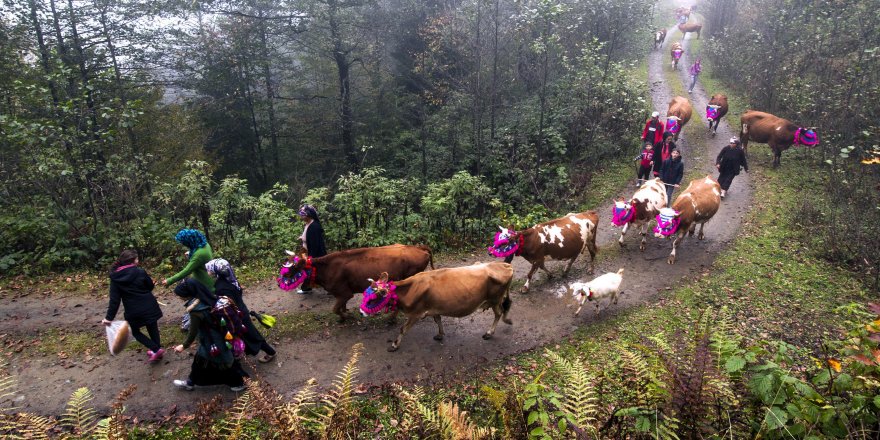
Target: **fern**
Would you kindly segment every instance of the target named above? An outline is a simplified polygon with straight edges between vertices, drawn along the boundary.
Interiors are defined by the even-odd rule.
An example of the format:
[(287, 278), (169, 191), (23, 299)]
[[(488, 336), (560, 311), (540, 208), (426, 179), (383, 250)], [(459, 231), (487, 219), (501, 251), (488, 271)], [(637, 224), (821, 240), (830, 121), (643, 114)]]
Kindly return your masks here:
[(316, 398), (315, 388), (317, 383), (313, 377), (305, 385), (290, 401), (276, 407), (274, 412), (276, 417), (284, 429), (282, 433), (290, 438), (300, 438), (305, 436), (305, 428), (304, 423), (312, 420), (306, 412), (311, 404)]
[(595, 431), (593, 425), (596, 421), (595, 417), (598, 410), (597, 399), (594, 395), (590, 377), (580, 361), (576, 364), (571, 362), (550, 350), (545, 351), (558, 371), (562, 373), (565, 378), (564, 390), (565, 400), (563, 410), (570, 416), (571, 420), (578, 428)]
[(252, 405), (252, 395), (250, 389), (236, 399), (232, 408), (227, 412), (227, 416), (223, 419), (218, 430), (218, 433), (223, 439), (234, 440), (241, 438), (245, 422)]
[(473, 424), (467, 415), (467, 411), (461, 411), (456, 403), (446, 401), (440, 404), (437, 412), (443, 419), (447, 421), (446, 425), (447, 429), (443, 434), (443, 439), (454, 440), (461, 440), (482, 439), (491, 438), (494, 432), (493, 428), (481, 427)]
[[(668, 384), (661, 378), (667, 373), (664, 371), (659, 375), (657, 370), (662, 368), (656, 360), (648, 359), (646, 354), (634, 351), (625, 346), (620, 345), (618, 348), (622, 369), (630, 375), (630, 381), (635, 383), (638, 388), (636, 391), (641, 405), (660, 400), (665, 400), (669, 395), (669, 389)], [(640, 349), (647, 350), (643, 345)]]
[(4, 415), (5, 421), (10, 425), (2, 427), (4, 434), (8, 434), (10, 438), (16, 438), (40, 440), (48, 440), (50, 437), (48, 432), (56, 426), (55, 422), (48, 418), (41, 416), (26, 413), (22, 413), (14, 416)]
[(127, 438), (127, 429), (123, 418), (124, 408), (124, 403), (133, 393), (136, 388), (136, 385), (131, 385), (117, 395), (112, 406), (112, 412), (110, 417), (101, 420), (98, 424), (95, 434), (99, 440), (122, 440)]
[(62, 426), (71, 430), (74, 436), (81, 438), (87, 437), (94, 433), (97, 425), (97, 415), (94, 409), (89, 405), (93, 398), (92, 394), (88, 388), (83, 387), (75, 390), (67, 404), (67, 409), (61, 420)]
[(354, 409), (352, 404), (355, 379), (358, 372), (357, 362), (363, 349), (363, 344), (358, 343), (353, 346), (351, 358), (342, 371), (338, 373), (333, 385), (333, 390), (325, 396), (322, 401), (324, 405), (324, 412), (319, 414), (318, 423), (323, 438), (328, 439), (340, 438), (349, 426), (349, 422), (355, 419), (352, 415)]

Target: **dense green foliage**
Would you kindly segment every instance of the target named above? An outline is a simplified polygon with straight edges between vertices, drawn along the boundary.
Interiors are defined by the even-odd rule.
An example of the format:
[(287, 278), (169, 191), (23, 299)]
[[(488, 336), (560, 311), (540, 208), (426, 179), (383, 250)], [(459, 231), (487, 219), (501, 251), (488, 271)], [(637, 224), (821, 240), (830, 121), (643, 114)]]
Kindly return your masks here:
[(5, 2), (9, 13), (0, 18), (0, 195), (0, 272), (31, 272), (103, 265), (122, 247), (136, 247), (155, 265), (175, 251), (170, 239), (175, 229), (186, 226), (204, 229), (220, 252), (241, 262), (292, 246), (297, 227), (285, 221), (303, 198), (317, 203), (333, 248), (406, 241), (449, 247), (487, 238), (496, 221), (515, 222), (573, 209), (584, 199), (593, 172), (635, 148), (636, 129), (645, 116), (644, 84), (633, 71), (645, 43), (652, 4), (644, 0), (545, 0), (389, 1), (283, 0), (144, 2), (27, 0)]
[[(807, 231), (811, 239), (820, 240), (823, 257), (851, 266), (872, 278), (876, 288), (880, 283), (880, 165), (864, 163), (880, 156), (880, 122), (880, 17), (876, 13), (878, 3), (871, 1), (808, 2), (786, 0), (752, 1), (709, 0), (701, 10), (706, 16), (710, 38), (704, 48), (712, 63), (714, 75), (722, 79), (756, 109), (769, 112), (788, 119), (801, 126), (817, 126), (822, 142), (816, 152), (826, 164), (821, 170), (826, 184), (819, 190), (831, 196), (817, 200), (809, 196), (800, 209), (800, 216), (810, 219)], [(784, 159), (783, 166), (801, 166)]]

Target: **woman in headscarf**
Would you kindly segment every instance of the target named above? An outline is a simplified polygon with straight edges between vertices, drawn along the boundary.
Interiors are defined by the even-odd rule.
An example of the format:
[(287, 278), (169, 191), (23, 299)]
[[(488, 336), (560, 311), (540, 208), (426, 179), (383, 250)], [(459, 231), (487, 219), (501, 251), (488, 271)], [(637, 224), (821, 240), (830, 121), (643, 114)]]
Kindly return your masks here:
[(262, 350), (265, 355), (257, 358), (259, 362), (265, 363), (274, 359), (276, 352), (267, 342), (250, 319), (250, 313), (243, 300), (243, 292), (232, 267), (226, 259), (217, 258), (208, 262), (205, 267), (208, 273), (215, 278), (215, 295), (229, 297), (235, 302), (237, 307), (246, 317), (242, 319), (248, 331), (241, 336), (245, 346), (245, 353), (253, 356), (258, 354)]
[[(308, 256), (314, 258), (321, 257), (327, 254), (324, 238), (324, 231), (319, 219), (318, 213), (312, 205), (305, 204), (300, 207), (298, 214), (301, 220), (305, 222), (305, 226), (302, 235), (299, 237), (301, 241), (301, 247), (305, 249)], [(305, 282), (302, 288), (298, 293), (305, 293), (312, 291), (312, 286)]]
[(238, 360), (234, 359), (232, 350), (227, 347), (223, 334), (214, 324), (209, 312), (218, 299), (206, 286), (195, 279), (187, 278), (174, 289), (175, 294), (185, 300), (190, 318), (190, 325), (187, 338), (183, 343), (173, 348), (175, 352), (180, 353), (187, 349), (198, 337), (198, 345), (188, 379), (182, 380), (173, 380), (174, 385), (184, 390), (193, 390), (194, 386), (227, 385), (233, 391), (237, 392), (245, 389), (243, 378), (249, 376), (243, 370)]
[(175, 235), (175, 240), (182, 245), (188, 248), (188, 256), (189, 260), (186, 266), (179, 272), (171, 277), (167, 278), (162, 281), (163, 285), (172, 284), (188, 276), (192, 276), (211, 291), (214, 291), (214, 279), (207, 272), (204, 265), (213, 258), (213, 254), (212, 249), (205, 236), (202, 232), (194, 229), (182, 229)]
[(725, 198), (735, 176), (739, 174), (742, 168), (748, 173), (748, 166), (746, 157), (742, 147), (741, 141), (736, 137), (732, 137), (729, 142), (730, 145), (723, 147), (716, 159), (716, 167), (719, 172), (718, 181), (721, 188), (721, 199)]

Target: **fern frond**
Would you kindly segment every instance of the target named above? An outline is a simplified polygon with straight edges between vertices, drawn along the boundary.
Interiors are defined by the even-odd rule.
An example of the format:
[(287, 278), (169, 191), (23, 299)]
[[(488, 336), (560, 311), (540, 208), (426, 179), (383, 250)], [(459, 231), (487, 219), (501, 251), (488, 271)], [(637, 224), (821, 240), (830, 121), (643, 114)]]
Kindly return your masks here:
[(598, 411), (597, 399), (593, 392), (592, 380), (581, 362), (574, 363), (564, 358), (557, 353), (549, 350), (545, 351), (556, 369), (562, 373), (565, 378), (565, 386), (564, 391), (565, 401), (563, 410), (567, 412), (576, 423), (578, 428), (591, 431), (595, 428), (591, 426), (597, 421), (595, 417)]
[(504, 407), (506, 399), (506, 394), (487, 385), (483, 385), (481, 388), (482, 393), (496, 411), (501, 411)]
[(640, 388), (636, 391), (641, 400), (638, 404), (643, 405), (652, 400), (664, 400), (669, 394), (669, 385), (661, 378), (666, 374), (658, 374), (657, 370), (662, 368), (659, 362), (650, 360), (643, 352), (634, 351), (625, 346), (620, 345), (618, 349), (623, 370), (632, 376), (632, 381)]
[(494, 434), (494, 429), (490, 427), (481, 427), (474, 424), (470, 421), (466, 411), (461, 411), (456, 403), (446, 401), (439, 404), (437, 413), (446, 421), (447, 431), (443, 433), (443, 438), (449, 440), (479, 440), (491, 438)]
[(234, 404), (220, 423), (218, 430), (217, 428), (218, 433), (222, 438), (230, 440), (236, 440), (241, 438), (245, 422), (251, 409), (252, 395), (249, 389), (236, 399)]
[(89, 405), (93, 398), (92, 394), (88, 388), (83, 387), (76, 390), (71, 396), (68, 402), (66, 411), (61, 420), (62, 426), (71, 430), (76, 435), (82, 437), (90, 435), (95, 431), (97, 423), (97, 415), (94, 409)]
[(299, 438), (303, 436), (305, 431), (304, 423), (309, 422), (314, 420), (307, 412), (317, 396), (315, 390), (317, 382), (313, 377), (306, 382), (303, 388), (299, 391), (287, 402), (276, 407), (274, 411), (275, 416), (280, 423), (284, 428), (283, 434), (289, 438)]
[(19, 438), (39, 440), (48, 440), (50, 437), (48, 432), (55, 427), (55, 423), (51, 420), (45, 417), (32, 414), (22, 413), (14, 416), (10, 416), (8, 420), (11, 426), (9, 431), (18, 435), (11, 438)]
[(352, 412), (353, 393), (356, 377), (359, 370), (357, 364), (364, 344), (358, 343), (353, 346), (351, 358), (339, 373), (333, 383), (333, 389), (323, 398), (324, 410), (317, 421), (324, 438), (336, 438), (344, 431), (348, 424), (348, 419)]
[(123, 440), (127, 438), (127, 428), (123, 419), (124, 407), (124, 403), (136, 389), (136, 385), (131, 385), (118, 394), (112, 405), (112, 412), (110, 416), (98, 422), (95, 433), (95, 437), (99, 440)]

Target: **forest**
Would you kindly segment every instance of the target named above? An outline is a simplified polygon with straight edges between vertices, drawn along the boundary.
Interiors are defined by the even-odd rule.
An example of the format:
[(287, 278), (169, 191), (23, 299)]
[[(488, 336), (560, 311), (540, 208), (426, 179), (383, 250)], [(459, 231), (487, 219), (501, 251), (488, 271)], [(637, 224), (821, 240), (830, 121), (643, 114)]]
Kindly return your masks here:
[[(0, 21), (0, 300), (0, 318), (9, 323), (0, 338), (0, 435), (12, 438), (122, 439), (231, 438), (358, 439), (876, 439), (880, 432), (880, 21), (879, 0), (189, 0), (4, 0)], [(517, 254), (506, 296), (514, 325), (501, 324), (493, 338), (482, 337), (492, 312), (443, 321), (416, 323), (398, 352), (385, 351), (403, 321), (359, 316), (337, 324), (328, 294), (280, 292), (279, 265), (304, 231), (297, 213), (302, 202), (318, 208), (330, 252), (398, 243), (428, 245), (439, 270), (490, 261), (485, 249), (500, 226), (518, 230), (578, 211), (597, 210), (598, 271), (589, 273), (593, 259), (581, 256), (570, 275), (557, 261), (523, 285), (532, 262)], [(768, 144), (751, 140), (746, 167), (706, 227), (706, 240), (688, 236), (669, 263), (670, 242), (649, 229), (646, 250), (610, 223), (615, 198), (632, 195), (642, 131), (653, 110), (665, 114), (671, 96), (685, 96), (695, 110), (678, 143), (685, 161), (684, 182), (715, 176), (716, 155), (731, 137), (743, 137), (741, 115), (750, 109), (771, 113), (819, 134), (819, 145), (788, 147), (775, 167)], [(273, 325), (259, 328), (279, 351), (274, 363), (243, 362), (252, 375), (241, 389), (178, 389), (194, 354), (170, 352), (187, 337), (180, 330), (181, 301), (159, 282), (186, 264), (175, 234), (184, 227), (202, 230), (218, 255), (236, 267), (251, 310), (271, 315)], [(164, 360), (137, 344), (111, 357), (100, 321), (107, 307), (107, 270), (124, 248), (137, 250), (164, 313), (157, 326), (168, 352)], [(596, 312), (573, 317), (572, 286), (606, 272), (623, 274), (620, 302), (597, 298)], [(707, 130), (703, 106), (716, 92), (725, 94), (731, 106), (717, 135)], [(670, 65), (672, 43), (683, 44), (683, 66)], [(679, 23), (701, 23), (702, 33), (684, 35)], [(704, 64), (696, 79), (688, 73), (696, 59)], [(662, 28), (666, 42), (652, 42)]]

